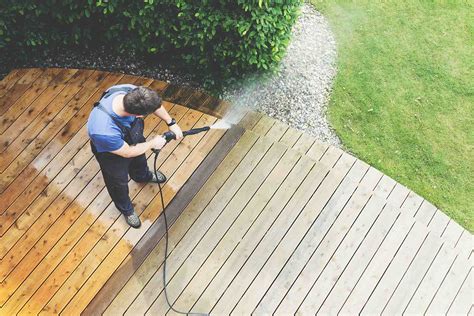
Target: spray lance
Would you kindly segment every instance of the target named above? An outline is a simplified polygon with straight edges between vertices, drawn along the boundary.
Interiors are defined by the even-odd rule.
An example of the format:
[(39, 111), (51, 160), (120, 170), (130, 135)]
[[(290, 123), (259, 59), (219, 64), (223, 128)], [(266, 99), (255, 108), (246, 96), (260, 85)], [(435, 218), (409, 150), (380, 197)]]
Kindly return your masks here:
[[(203, 126), (205, 127), (196, 128), (185, 131), (183, 131), (183, 137), (190, 136), (188, 135), (193, 135), (210, 130), (212, 128), (209, 126)], [(168, 131), (161, 135), (165, 138), (166, 142), (167, 143), (168, 143), (172, 140), (176, 140), (176, 135), (172, 131)], [(152, 151), (156, 154), (157, 154), (161, 151), (158, 149), (152, 149)]]

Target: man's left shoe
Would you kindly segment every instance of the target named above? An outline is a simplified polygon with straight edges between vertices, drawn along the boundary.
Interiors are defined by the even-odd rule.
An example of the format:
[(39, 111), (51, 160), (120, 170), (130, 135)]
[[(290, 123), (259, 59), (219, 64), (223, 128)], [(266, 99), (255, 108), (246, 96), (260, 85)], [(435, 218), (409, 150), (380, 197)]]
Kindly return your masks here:
[(132, 227), (134, 228), (138, 228), (141, 226), (141, 222), (138, 216), (134, 211), (133, 213), (127, 216), (128, 215), (124, 215), (127, 223)]
[(156, 171), (156, 176), (154, 172), (152, 172), (152, 179), (148, 182), (157, 183), (161, 183), (159, 184), (166, 182), (167, 178), (166, 177), (162, 172), (158, 171)]

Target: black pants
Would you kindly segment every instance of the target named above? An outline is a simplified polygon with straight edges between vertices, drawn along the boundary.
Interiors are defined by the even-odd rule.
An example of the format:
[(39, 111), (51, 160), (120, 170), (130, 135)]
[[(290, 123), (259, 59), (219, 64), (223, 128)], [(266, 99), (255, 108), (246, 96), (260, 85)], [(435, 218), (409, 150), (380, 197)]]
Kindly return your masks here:
[(149, 182), (152, 178), (152, 174), (147, 165), (146, 156), (145, 154), (131, 158), (125, 158), (108, 152), (98, 153), (92, 142), (90, 142), (91, 144), (92, 151), (99, 163), (102, 172), (106, 187), (115, 205), (120, 212), (126, 216), (131, 215), (134, 211), (129, 195), (128, 182), (128, 176), (136, 182)]

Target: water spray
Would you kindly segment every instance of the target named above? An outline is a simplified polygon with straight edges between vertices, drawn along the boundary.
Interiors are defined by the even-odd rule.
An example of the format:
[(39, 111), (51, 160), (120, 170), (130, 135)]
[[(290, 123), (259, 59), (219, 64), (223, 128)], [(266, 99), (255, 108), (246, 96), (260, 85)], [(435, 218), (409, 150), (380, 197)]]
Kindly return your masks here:
[(211, 129), (229, 129), (231, 128), (233, 124), (228, 122), (227, 120), (222, 119), (210, 126)]

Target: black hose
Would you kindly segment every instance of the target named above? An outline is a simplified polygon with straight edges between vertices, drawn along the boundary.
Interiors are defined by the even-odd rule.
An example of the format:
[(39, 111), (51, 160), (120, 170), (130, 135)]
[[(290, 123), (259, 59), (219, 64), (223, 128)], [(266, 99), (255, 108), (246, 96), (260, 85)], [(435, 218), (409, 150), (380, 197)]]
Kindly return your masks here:
[[(166, 301), (170, 308), (172, 310), (177, 313), (185, 315), (191, 315), (208, 316), (208, 314), (204, 313), (187, 312), (183, 312), (175, 309), (170, 302), (167, 291), (166, 284), (167, 286), (166, 277), (166, 269), (167, 265), (168, 249), (169, 237), (168, 230), (169, 230), (164, 201), (161, 183), (157, 182), (159, 189), (159, 191), (161, 202), (165, 224), (165, 250), (163, 266), (163, 284), (165, 296)], [(154, 170), (155, 178), (158, 179), (157, 172), (157, 165), (156, 167), (159, 151), (155, 152), (154, 163)]]

